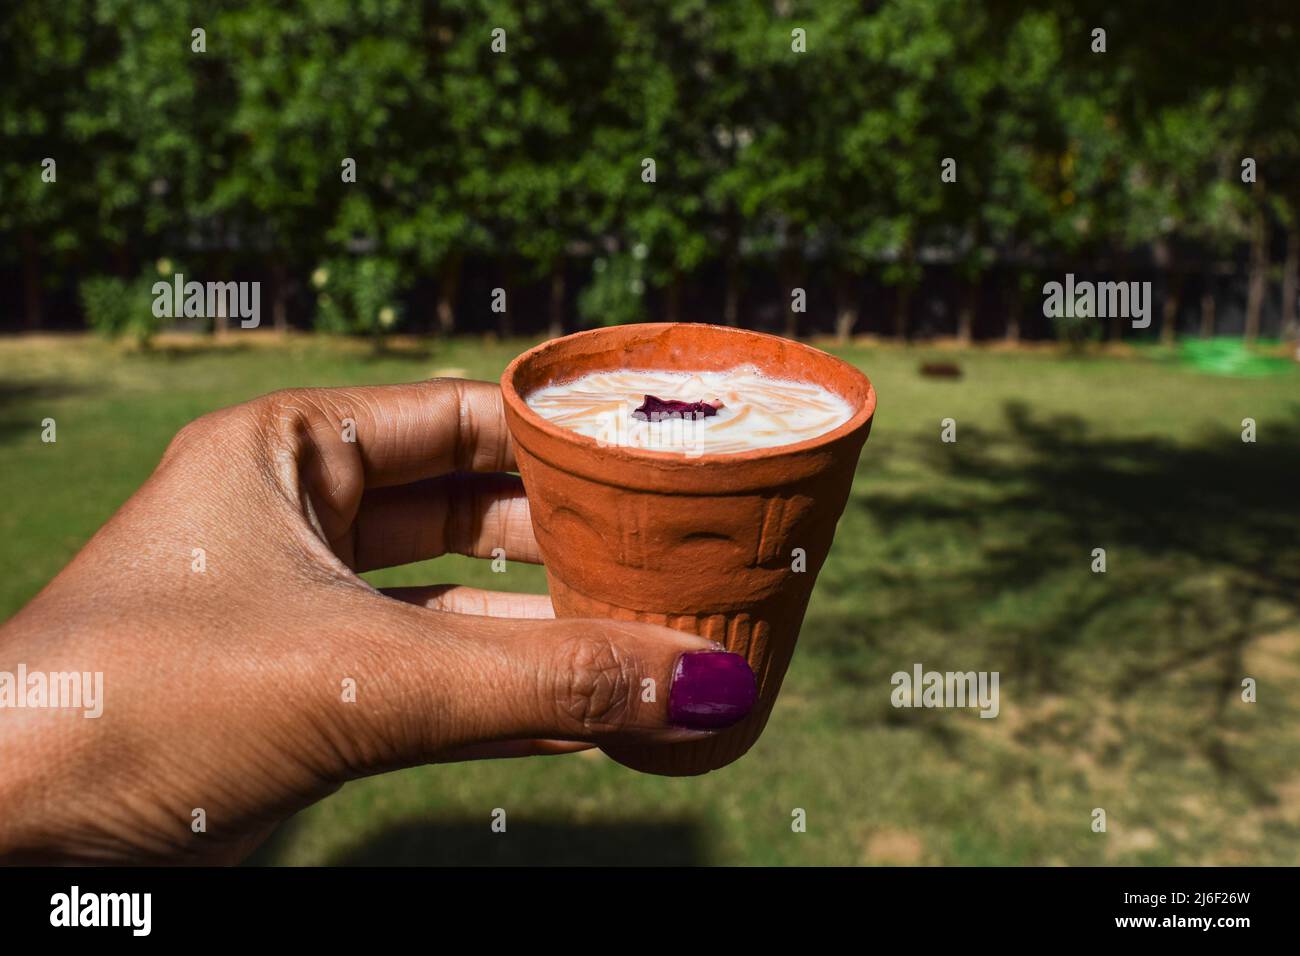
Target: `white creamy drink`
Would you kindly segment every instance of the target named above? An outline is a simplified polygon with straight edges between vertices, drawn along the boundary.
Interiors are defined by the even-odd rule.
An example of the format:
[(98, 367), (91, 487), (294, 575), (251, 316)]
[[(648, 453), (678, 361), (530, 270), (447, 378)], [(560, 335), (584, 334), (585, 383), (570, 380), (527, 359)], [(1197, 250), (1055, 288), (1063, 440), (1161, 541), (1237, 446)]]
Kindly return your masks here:
[(733, 453), (800, 442), (834, 429), (852, 417), (852, 409), (847, 401), (816, 384), (768, 378), (749, 365), (725, 371), (691, 372), (626, 370), (592, 373), (567, 382), (546, 386), (526, 396), (527, 405), (546, 419), (605, 444), (691, 455)]

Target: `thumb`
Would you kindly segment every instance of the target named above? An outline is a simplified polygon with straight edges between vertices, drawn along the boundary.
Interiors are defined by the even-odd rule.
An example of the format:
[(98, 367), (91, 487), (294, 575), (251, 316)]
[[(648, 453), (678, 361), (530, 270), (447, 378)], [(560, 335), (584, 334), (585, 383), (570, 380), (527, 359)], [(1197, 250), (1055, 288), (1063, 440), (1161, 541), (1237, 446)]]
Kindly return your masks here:
[(578, 740), (604, 745), (623, 742), (676, 743), (702, 739), (747, 717), (757, 698), (755, 677), (744, 658), (706, 639), (654, 624), (594, 619), (518, 620), (438, 612), (385, 598), (382, 615), (369, 608), (365, 658), (376, 669), (382, 691), (345, 709), (353, 748), (372, 757), (355, 769), (363, 773), (435, 760), (449, 751), (494, 741), (531, 739)]

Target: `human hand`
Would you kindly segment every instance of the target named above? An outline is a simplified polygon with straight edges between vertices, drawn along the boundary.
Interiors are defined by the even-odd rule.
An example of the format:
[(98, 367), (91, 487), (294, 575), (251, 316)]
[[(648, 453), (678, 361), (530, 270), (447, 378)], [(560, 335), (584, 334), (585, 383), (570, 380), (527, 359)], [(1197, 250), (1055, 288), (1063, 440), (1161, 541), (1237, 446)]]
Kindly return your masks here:
[[(0, 673), (103, 673), (103, 714), (98, 720), (50, 708), (0, 708), (0, 860), (8, 862), (234, 862), (246, 855), (284, 818), (357, 777), (426, 762), (555, 753), (632, 741), (667, 743), (697, 739), (743, 718), (754, 702), (754, 678), (743, 659), (706, 640), (656, 625), (596, 620), (555, 620), (547, 597), (444, 586), (376, 591), (356, 573), (455, 552), (484, 558), (500, 546), (509, 560), (539, 561), (526, 499), (517, 476), (497, 386), (478, 382), (435, 381), (396, 387), (285, 390), (199, 418), (177, 434), (153, 475), (38, 596), (0, 630)], [(202, 809), (207, 829), (194, 833), (195, 811)]]

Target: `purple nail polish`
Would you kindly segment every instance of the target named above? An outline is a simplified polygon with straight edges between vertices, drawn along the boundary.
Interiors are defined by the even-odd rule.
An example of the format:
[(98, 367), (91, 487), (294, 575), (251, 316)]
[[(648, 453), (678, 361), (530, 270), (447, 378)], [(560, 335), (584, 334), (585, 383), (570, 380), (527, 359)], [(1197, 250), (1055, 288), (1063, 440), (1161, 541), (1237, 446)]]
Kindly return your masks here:
[(755, 678), (744, 657), (737, 654), (718, 651), (701, 651), (681, 654), (674, 671), (669, 697), (669, 719), (673, 725), (689, 729), (713, 729), (731, 726), (747, 715), (756, 701), (757, 691)]

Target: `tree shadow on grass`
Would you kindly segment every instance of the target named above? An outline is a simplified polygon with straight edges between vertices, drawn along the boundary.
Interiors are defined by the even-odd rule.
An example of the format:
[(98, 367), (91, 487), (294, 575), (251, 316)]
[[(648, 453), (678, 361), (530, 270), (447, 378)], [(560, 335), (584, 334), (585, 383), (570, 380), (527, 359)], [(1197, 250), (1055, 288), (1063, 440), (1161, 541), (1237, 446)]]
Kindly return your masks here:
[(147, 349), (138, 349), (124, 354), (137, 361), (164, 360), (168, 362), (183, 362), (187, 360), (200, 359), (215, 356), (238, 356), (247, 355), (254, 347), (247, 343), (204, 342), (200, 344), (188, 343), (184, 345), (155, 344)]
[(433, 360), (441, 351), (436, 343), (431, 340), (415, 342), (384, 342), (364, 353), (361, 357), (366, 361), (406, 361), (423, 363)]
[[(1164, 437), (1099, 435), (1079, 416), (1037, 416), (1023, 403), (1005, 405), (1006, 429), (965, 429), (954, 444), (918, 440), (904, 452), (927, 466), (928, 478), (904, 490), (876, 489), (866, 474), (851, 500), (879, 544), (855, 560), (870, 569), (859, 611), (831, 611), (809, 650), (829, 657), (840, 682), (885, 687), (900, 658), (925, 647), (927, 668), (966, 670), (976, 659), (1014, 681), (1019, 699), (1037, 703), (1054, 694), (1084, 701), (1088, 712), (1114, 711), (1137, 697), (1163, 702), (1142, 713), (1182, 721), (1187, 733), (1174, 745), (1202, 757), (1261, 804), (1273, 799), (1261, 772), (1244, 767), (1225, 740), (1225, 725), (1243, 717), (1239, 705), (1247, 651), (1256, 639), (1300, 627), (1300, 405), (1282, 419), (1261, 419), (1256, 443), (1243, 442), (1239, 428), (1226, 426), (1176, 442)], [(1029, 744), (1048, 739), (1086, 746), (1094, 718), (1086, 716), (1067, 728), (1047, 717), (1018, 730), (1016, 739)], [(959, 745), (950, 722), (919, 716), (908, 723), (935, 731), (937, 744), (950, 752)], [(900, 721), (885, 705), (869, 719), (889, 725)], [(1093, 573), (1095, 548), (1105, 548), (1106, 573)]]
[[(558, 821), (509, 820), (506, 833), (492, 833), (488, 819), (410, 822), (391, 827), (331, 859), (332, 866), (622, 866), (688, 866), (708, 863), (701, 826), (686, 820), (577, 824)], [(273, 864), (285, 844), (288, 831), (283, 828), (248, 861), (251, 866)]]
[(16, 382), (0, 382), (0, 445), (11, 443), (24, 434), (39, 438), (42, 419), (49, 416), (48, 410), (43, 410), (38, 403), (55, 401), (71, 397), (83, 397), (96, 391), (93, 387), (57, 379), (41, 379)]

